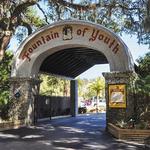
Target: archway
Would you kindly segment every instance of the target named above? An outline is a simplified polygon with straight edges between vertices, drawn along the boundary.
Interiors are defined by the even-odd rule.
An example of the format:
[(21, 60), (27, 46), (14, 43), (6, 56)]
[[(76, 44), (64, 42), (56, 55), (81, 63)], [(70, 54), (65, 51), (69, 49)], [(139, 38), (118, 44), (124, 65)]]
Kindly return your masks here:
[[(20, 90), (22, 94), (19, 98), (21, 100), (17, 100), (18, 104), (14, 111), (21, 113), (16, 113), (15, 118), (24, 120), (26, 124), (32, 124), (34, 120), (34, 95), (38, 94), (38, 89), (40, 82), (38, 79), (38, 72), (41, 71), (68, 77), (74, 78), (95, 64), (102, 63), (109, 63), (110, 67), (110, 73), (103, 73), (106, 80), (106, 89), (107, 111), (107, 122), (116, 122), (117, 120), (131, 116), (133, 113), (133, 100), (130, 100), (128, 94), (126, 94), (131, 83), (132, 78), (134, 75), (134, 66), (130, 52), (127, 47), (124, 43), (116, 34), (105, 28), (99, 25), (88, 22), (82, 21), (62, 21), (44, 27), (40, 29), (28, 37), (20, 46), (14, 58), (11, 77), (12, 82), (11, 91), (13, 96), (15, 92)], [(75, 117), (76, 111), (76, 84), (74, 80), (72, 80), (72, 89), (73, 113)], [(122, 101), (123, 105), (120, 104), (116, 105), (117, 102), (112, 101), (112, 105), (111, 107), (110, 95), (110, 91), (115, 95), (119, 96), (120, 92), (123, 97)]]

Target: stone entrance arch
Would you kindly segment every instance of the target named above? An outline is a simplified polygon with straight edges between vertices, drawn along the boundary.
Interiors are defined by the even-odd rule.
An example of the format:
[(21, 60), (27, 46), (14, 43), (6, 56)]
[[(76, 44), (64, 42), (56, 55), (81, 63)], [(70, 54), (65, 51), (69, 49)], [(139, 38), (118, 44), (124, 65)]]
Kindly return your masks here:
[[(110, 66), (110, 73), (103, 73), (106, 80), (106, 89), (107, 111), (107, 122), (114, 122), (122, 118), (123, 119), (133, 115), (134, 112), (133, 107), (133, 100), (129, 99), (128, 93), (126, 97), (126, 108), (110, 108), (109, 103), (108, 86), (112, 84), (124, 84), (127, 88), (127, 93), (128, 91), (128, 86), (130, 86), (132, 78), (134, 75), (134, 65), (131, 54), (127, 47), (121, 39), (114, 33), (107, 29), (102, 26), (88, 22), (82, 21), (61, 21), (44, 27), (40, 29), (31, 35), (22, 43), (18, 49), (13, 61), (11, 79), (12, 82), (11, 91), (12, 96), (17, 91), (21, 91), (21, 95), (15, 102), (16, 104), (12, 112), (12, 116), (17, 120), (19, 119), (24, 121), (25, 124), (32, 124), (34, 120), (34, 95), (38, 94), (40, 81), (39, 82), (38, 75), (39, 71), (43, 71), (51, 73), (65, 76), (73, 78), (77, 76), (80, 73), (86, 70), (89, 66), (85, 67), (84, 63), (87, 63), (91, 61), (90, 58), (92, 58), (92, 64), (97, 63), (104, 63), (108, 62)], [(67, 64), (70, 69), (69, 62), (71, 65), (71, 59), (67, 59), (70, 61), (58, 69), (50, 69), (54, 67), (52, 66), (48, 70), (49, 63), (56, 60), (59, 55), (59, 59), (63, 59), (64, 54), (72, 53), (73, 57), (81, 57), (76, 52), (75, 48), (78, 48), (83, 52), (82, 59), (86, 59), (81, 66), (77, 65), (72, 69), (79, 70), (78, 72), (68, 70), (66, 73), (63, 69)], [(76, 83), (72, 80), (72, 88), (75, 94), (76, 89)], [(74, 100), (74, 115), (76, 112), (75, 104), (76, 97), (73, 93), (72, 97)], [(87, 52), (89, 55), (84, 58), (84, 56)], [(96, 57), (98, 55), (99, 59)], [(62, 65), (64, 62), (62, 60)], [(42, 67), (45, 65), (47, 67)], [(92, 53), (90, 56), (91, 51)]]

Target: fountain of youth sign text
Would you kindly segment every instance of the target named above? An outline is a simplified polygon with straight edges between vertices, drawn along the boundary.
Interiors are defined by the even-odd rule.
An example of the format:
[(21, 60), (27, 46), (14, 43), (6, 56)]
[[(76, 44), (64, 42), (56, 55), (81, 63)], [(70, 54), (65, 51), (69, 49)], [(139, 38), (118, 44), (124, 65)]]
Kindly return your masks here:
[[(37, 48), (42, 46), (51, 42), (54, 42), (54, 40), (62, 40), (60, 41), (74, 40), (76, 36), (78, 38), (82, 38), (86, 39), (88, 35), (88, 41), (86, 42), (91, 42), (92, 45), (95, 41), (99, 41), (105, 44), (108, 48), (109, 49), (115, 54), (120, 50), (120, 45), (118, 41), (113, 37), (107, 33), (103, 30), (92, 28), (85, 27), (81, 25), (81, 28), (73, 28), (73, 26), (69, 25), (65, 25), (62, 29), (62, 27), (58, 27), (58, 32), (57, 32), (56, 28), (54, 32), (51, 28), (47, 33), (41, 36), (39, 33), (38, 38), (36, 36), (36, 40), (30, 44), (29, 48), (25, 49), (21, 55), (20, 57), (22, 60), (26, 60), (31, 61), (31, 56)], [(59, 29), (61, 28), (61, 30)], [(81, 40), (82, 42), (82, 39)], [(42, 48), (41, 49), (42, 51)]]

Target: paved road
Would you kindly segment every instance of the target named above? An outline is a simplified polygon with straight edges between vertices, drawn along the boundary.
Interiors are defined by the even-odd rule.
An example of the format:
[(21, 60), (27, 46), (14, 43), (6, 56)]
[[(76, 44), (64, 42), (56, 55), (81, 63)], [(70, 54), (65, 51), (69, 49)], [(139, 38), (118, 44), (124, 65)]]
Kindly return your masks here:
[(144, 149), (140, 146), (132, 143), (128, 143), (121, 141), (119, 141), (107, 133), (105, 131), (105, 114), (100, 114), (96, 115), (92, 114), (94, 115), (81, 115), (75, 118), (55, 119), (51, 121), (46, 121), (39, 124), (35, 127), (25, 128), (25, 127), (18, 129), (9, 130), (1, 132), (0, 133), (0, 150), (140, 150)]

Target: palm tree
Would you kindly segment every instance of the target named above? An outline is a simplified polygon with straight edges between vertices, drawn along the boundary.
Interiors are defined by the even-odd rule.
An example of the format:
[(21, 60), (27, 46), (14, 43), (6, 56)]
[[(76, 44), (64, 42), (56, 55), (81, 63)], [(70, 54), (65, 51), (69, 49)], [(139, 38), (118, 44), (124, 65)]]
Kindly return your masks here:
[(99, 97), (97, 96), (102, 96), (102, 91), (103, 91), (105, 87), (105, 83), (104, 78), (99, 77), (97, 78), (96, 79), (96, 80), (90, 84), (90, 89), (94, 91), (95, 91), (97, 99)]
[[(105, 82), (104, 78), (98, 77), (98, 79), (97, 77), (95, 81), (91, 83), (89, 88), (92, 90), (94, 90), (92, 91), (96, 93), (96, 95), (98, 101), (98, 97), (101, 96), (102, 96), (103, 91), (105, 87)], [(98, 106), (98, 102), (97, 100), (96, 103), (96, 107)], [(98, 113), (98, 108), (96, 108), (97, 111)]]

